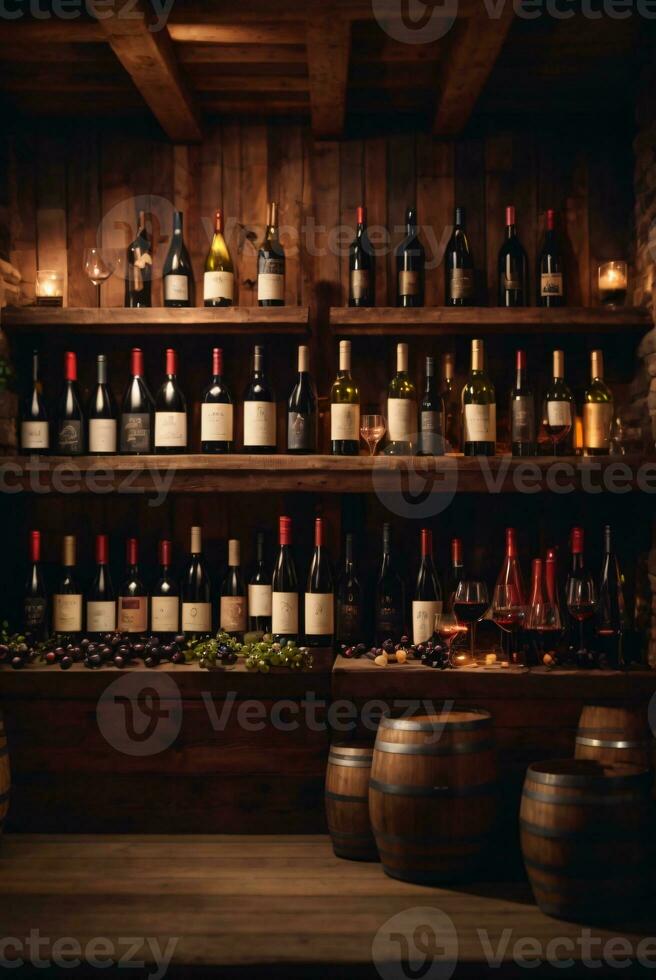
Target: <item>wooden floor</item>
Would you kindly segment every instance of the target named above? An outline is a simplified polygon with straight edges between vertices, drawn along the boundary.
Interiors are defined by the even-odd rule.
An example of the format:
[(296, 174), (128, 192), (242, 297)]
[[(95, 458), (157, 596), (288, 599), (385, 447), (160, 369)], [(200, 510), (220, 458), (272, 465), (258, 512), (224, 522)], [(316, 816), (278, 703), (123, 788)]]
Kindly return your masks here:
[[(326, 836), (161, 836), (7, 835), (0, 841), (0, 936), (27, 937), (32, 929), (48, 940), (39, 953), (46, 960), (56, 938), (73, 937), (84, 950), (91, 940), (103, 938), (117, 958), (128, 953), (125, 937), (134, 937), (138, 947), (129, 955), (148, 964), (157, 961), (156, 949), (173, 951), (166, 976), (275, 977), (381, 977), (385, 980), (422, 976), (444, 980), (452, 976), (527, 976), (527, 966), (515, 962), (520, 942), (531, 939), (531, 956), (547, 957), (548, 943), (556, 937), (565, 941), (551, 951), (560, 961), (571, 956), (577, 964), (566, 973), (590, 974), (581, 961), (579, 942), (584, 927), (547, 918), (537, 910), (526, 885), (487, 883), (450, 890), (415, 886), (388, 879), (377, 864), (352, 863), (335, 858)], [(390, 939), (390, 933), (406, 936), (412, 949), (414, 931), (428, 922), (444, 927), (435, 937), (436, 960), (430, 973), (408, 973), (398, 959), (403, 939)], [(591, 928), (596, 957), (612, 937), (624, 936), (634, 951), (643, 937), (654, 934), (654, 919), (627, 927)], [(603, 961), (595, 976), (617, 975), (617, 966)], [(562, 969), (531, 969), (532, 976), (562, 975)], [(502, 964), (489, 965), (487, 958), (506, 950)], [(163, 976), (152, 967), (131, 976)], [(14, 957), (12, 949), (0, 948), (0, 956)], [(219, 814), (208, 814), (208, 824), (221, 819)], [(69, 976), (88, 975), (83, 971), (65, 971)], [(401, 912), (403, 920), (388, 923)], [(33, 971), (13, 970), (13, 976)], [(41, 967), (33, 975), (45, 975)]]

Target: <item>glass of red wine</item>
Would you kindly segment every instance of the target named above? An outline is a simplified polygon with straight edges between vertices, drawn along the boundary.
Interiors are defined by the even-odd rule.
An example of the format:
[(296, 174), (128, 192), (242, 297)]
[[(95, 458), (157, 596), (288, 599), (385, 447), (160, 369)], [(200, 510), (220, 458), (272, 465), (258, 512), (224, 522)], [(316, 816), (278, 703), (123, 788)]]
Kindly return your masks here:
[(458, 623), (470, 627), (470, 647), (471, 661), (475, 660), (476, 625), (484, 616), (489, 606), (489, 595), (486, 583), (480, 580), (470, 579), (463, 579), (458, 583), (453, 602), (453, 612)]
[(519, 653), (516, 648), (515, 638), (524, 623), (526, 612), (521, 591), (514, 582), (496, 583), (493, 595), (491, 616), (496, 625), (502, 630), (502, 635), (509, 634), (508, 655), (509, 661), (514, 664), (518, 664), (520, 659)]
[(457, 637), (468, 631), (467, 626), (459, 623), (454, 613), (443, 612), (435, 613), (434, 622), (434, 635), (438, 636), (447, 647), (449, 662), (451, 667), (465, 666), (470, 661), (466, 654), (460, 654), (454, 659), (452, 646)]
[(566, 599), (568, 612), (579, 625), (579, 654), (586, 654), (584, 635), (584, 623), (591, 619), (595, 612), (597, 595), (594, 580), (591, 574), (583, 568), (579, 574), (569, 574), (566, 585)]
[(555, 591), (550, 591), (547, 579), (543, 573), (543, 562), (539, 559), (533, 559), (533, 583), (532, 594), (526, 617), (525, 626), (534, 640), (538, 656), (538, 662), (542, 662), (547, 651), (554, 648), (558, 637), (562, 631), (562, 625), (560, 612)]

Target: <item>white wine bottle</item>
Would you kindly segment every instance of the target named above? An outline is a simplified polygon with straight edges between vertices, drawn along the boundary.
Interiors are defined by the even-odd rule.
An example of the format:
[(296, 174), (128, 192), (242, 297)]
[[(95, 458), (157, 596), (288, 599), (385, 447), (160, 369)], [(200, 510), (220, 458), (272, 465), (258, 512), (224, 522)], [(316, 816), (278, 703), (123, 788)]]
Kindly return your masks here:
[(333, 455), (348, 455), (355, 456), (359, 454), (360, 406), (359, 391), (351, 375), (351, 341), (339, 341), (339, 370), (331, 390), (331, 447)]
[(605, 455), (609, 453), (611, 432), (614, 410), (613, 396), (603, 377), (604, 373), (603, 352), (595, 349), (591, 354), (591, 381), (585, 392), (583, 408), (583, 447), (585, 455)]
[(417, 425), (417, 411), (415, 387), (408, 375), (408, 346), (405, 342), (397, 344), (396, 373), (390, 382), (388, 388), (387, 412), (388, 430), (390, 442), (384, 452), (389, 455), (408, 455), (412, 453), (412, 441), (416, 439)]
[(217, 209), (215, 216), (214, 234), (205, 263), (204, 280), (204, 306), (209, 307), (219, 307), (232, 306), (234, 299), (234, 268), (231, 256), (224, 235), (224, 226), (223, 213), (221, 209)]
[(496, 446), (496, 403), (495, 390), (485, 371), (483, 341), (475, 339), (472, 343), (471, 354), (471, 370), (462, 394), (463, 418), (463, 434), (464, 456), (484, 455), (490, 456), (495, 454)]

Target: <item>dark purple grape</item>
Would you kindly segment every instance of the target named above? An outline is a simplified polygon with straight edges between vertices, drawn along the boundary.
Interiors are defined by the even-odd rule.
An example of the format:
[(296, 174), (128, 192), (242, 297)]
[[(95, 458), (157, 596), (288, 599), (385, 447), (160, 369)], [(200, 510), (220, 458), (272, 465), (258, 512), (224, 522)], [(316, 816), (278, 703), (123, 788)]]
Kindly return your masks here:
[(179, 634), (174, 637), (175, 642), (180, 645), (184, 645), (186, 641), (184, 634)]
[(88, 656), (87, 661), (92, 668), (96, 668), (102, 666), (102, 656), (98, 653), (95, 652)]
[(12, 657), (11, 661), (11, 665), (13, 669), (17, 670), (23, 668), (24, 664), (24, 658), (17, 654)]
[(60, 668), (63, 670), (67, 670), (71, 668), (73, 664), (73, 657), (69, 655), (65, 655), (62, 659), (60, 663)]
[(57, 659), (56, 654), (54, 650), (49, 650), (44, 654), (44, 659), (47, 664), (51, 665), (55, 663)]
[(59, 659), (63, 656), (65, 652), (63, 647), (59, 646), (55, 648), (54, 652), (57, 659)]
[(124, 657), (117, 653), (113, 657), (113, 661), (115, 666), (120, 669), (124, 667), (125, 663)]

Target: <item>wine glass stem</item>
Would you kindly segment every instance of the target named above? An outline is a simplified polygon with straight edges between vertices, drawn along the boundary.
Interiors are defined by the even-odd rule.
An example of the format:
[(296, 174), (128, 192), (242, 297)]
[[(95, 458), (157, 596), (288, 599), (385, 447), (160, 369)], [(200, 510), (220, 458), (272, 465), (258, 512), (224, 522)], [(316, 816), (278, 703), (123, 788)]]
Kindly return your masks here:
[(584, 648), (584, 639), (583, 624), (583, 620), (579, 620), (579, 631), (580, 639), (579, 648), (582, 652)]
[(96, 283), (97, 304), (97, 308), (100, 309), (101, 305), (101, 286), (99, 282), (97, 285)]
[(475, 657), (475, 642), (476, 624), (474, 621), (471, 625), (470, 636), (470, 650), (472, 662), (474, 661)]

